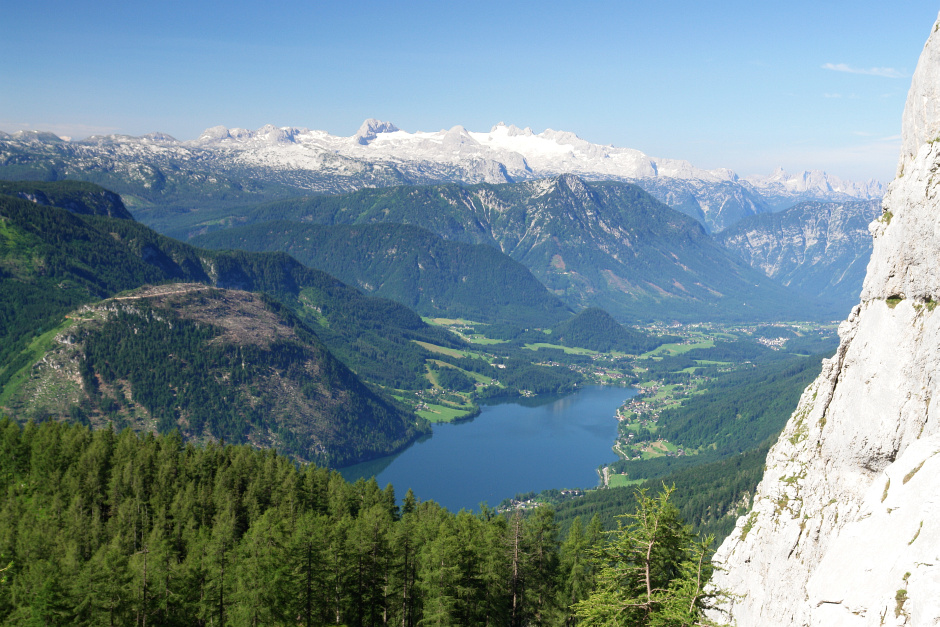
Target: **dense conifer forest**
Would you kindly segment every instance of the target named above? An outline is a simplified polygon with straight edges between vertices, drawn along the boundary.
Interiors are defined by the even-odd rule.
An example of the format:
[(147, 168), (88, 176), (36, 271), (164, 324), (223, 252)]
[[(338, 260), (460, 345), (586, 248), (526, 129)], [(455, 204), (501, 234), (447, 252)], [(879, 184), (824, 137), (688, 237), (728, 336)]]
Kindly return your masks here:
[[(398, 506), (393, 487), (380, 488), (374, 480), (348, 483), (337, 473), (311, 465), (300, 466), (271, 450), (261, 451), (238, 445), (186, 446), (178, 435), (146, 435), (51, 422), (21, 426), (7, 419), (0, 420), (0, 561), (7, 565), (0, 591), (0, 620), (5, 624), (68, 625), (122, 624), (197, 625), (541, 625), (606, 624), (620, 615), (622, 603), (631, 606), (617, 623), (641, 625), (660, 619), (693, 620), (710, 600), (697, 584), (705, 550), (681, 523), (666, 493), (641, 496), (635, 517), (622, 519), (618, 532), (604, 535), (598, 520), (575, 520), (562, 540), (551, 508), (501, 515), (485, 507), (478, 513), (451, 513), (431, 501), (420, 502), (409, 492)], [(655, 546), (652, 560), (645, 546)]]

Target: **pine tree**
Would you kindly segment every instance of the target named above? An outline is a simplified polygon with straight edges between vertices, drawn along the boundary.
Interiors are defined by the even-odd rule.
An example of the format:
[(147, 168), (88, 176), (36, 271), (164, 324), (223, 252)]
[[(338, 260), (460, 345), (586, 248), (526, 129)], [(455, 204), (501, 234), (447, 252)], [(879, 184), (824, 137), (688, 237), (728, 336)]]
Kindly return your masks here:
[(622, 516), (617, 529), (595, 555), (598, 570), (595, 588), (587, 599), (575, 605), (576, 613), (584, 625), (615, 625), (629, 627), (681, 627), (713, 624), (705, 619), (704, 614), (719, 592), (704, 590), (711, 572), (711, 565), (707, 557), (707, 548), (712, 539), (699, 542), (680, 518), (678, 511), (669, 501), (674, 488), (665, 487), (657, 497), (650, 497), (644, 489), (636, 493), (637, 505), (635, 513)]

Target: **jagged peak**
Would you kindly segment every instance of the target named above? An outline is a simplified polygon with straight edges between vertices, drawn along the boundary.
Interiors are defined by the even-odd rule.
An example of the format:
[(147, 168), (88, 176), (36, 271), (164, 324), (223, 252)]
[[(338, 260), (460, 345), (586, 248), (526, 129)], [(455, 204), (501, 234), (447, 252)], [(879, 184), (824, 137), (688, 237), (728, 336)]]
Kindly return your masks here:
[(293, 127), (278, 127), (268, 123), (256, 131), (253, 135), (260, 137), (269, 143), (294, 143), (296, 136), (301, 133), (301, 129)]
[(555, 178), (556, 185), (560, 187), (563, 186), (576, 193), (585, 193), (589, 191), (583, 179), (574, 174), (568, 173), (563, 173)]
[(391, 122), (378, 120), (378, 119), (371, 118), (364, 121), (356, 133), (353, 138), (356, 142), (363, 145), (367, 145), (370, 141), (374, 140), (379, 133), (391, 133), (401, 130)]
[(940, 135), (940, 15), (933, 27), (922, 52), (913, 76), (902, 119), (902, 145), (897, 173), (902, 174), (905, 164), (914, 158), (922, 145), (936, 140)]

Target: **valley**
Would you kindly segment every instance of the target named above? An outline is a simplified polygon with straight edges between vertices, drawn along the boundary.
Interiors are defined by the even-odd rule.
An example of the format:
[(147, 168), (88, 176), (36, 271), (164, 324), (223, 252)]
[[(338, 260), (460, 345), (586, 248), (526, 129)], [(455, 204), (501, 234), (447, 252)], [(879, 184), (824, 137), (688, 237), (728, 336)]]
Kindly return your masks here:
[(940, 18), (932, 3), (578, 3), (127, 3), (87, 6), (55, 0), (7, 5), (0, 124), (0, 625), (180, 627), (915, 627), (940, 623), (940, 315)]
[[(719, 246), (702, 225), (627, 182), (595, 182), (567, 174), (524, 183), (391, 187), (320, 197), (298, 196), (258, 205), (207, 204), (202, 212), (167, 212), (154, 222), (187, 242), (157, 232), (134, 219), (116, 195), (87, 182), (0, 183), (0, 290), (3, 300), (0, 408), (18, 424), (70, 423), (110, 433), (163, 434), (200, 450), (241, 445), (289, 456), (293, 463), (340, 470), (329, 482), (364, 494), (389, 481), (383, 501), (392, 519), (415, 498), (473, 516), (536, 522), (552, 516), (557, 534), (573, 535), (589, 518), (595, 530), (616, 528), (618, 517), (635, 510), (635, 491), (680, 486), (669, 497), (695, 532), (724, 539), (753, 499), (767, 447), (837, 341), (834, 324), (826, 321), (841, 302), (777, 283), (752, 254)], [(788, 269), (792, 276), (837, 272), (810, 265)], [(866, 251), (835, 260), (835, 266), (858, 263)], [(771, 231), (749, 241), (783, 239)]]
[[(5, 263), (16, 275), (1, 285), (20, 294), (29, 285), (74, 299), (40, 314), (49, 329), (36, 339), (15, 323), (7, 327), (9, 363), (0, 369), (3, 408), (22, 419), (70, 419), (91, 425), (165, 432), (177, 427), (191, 442), (229, 441), (276, 447), (298, 458), (339, 467), (398, 454), (439, 424), (472, 421), (494, 401), (536, 404), (598, 385), (636, 388), (636, 398), (603, 412), (611, 430), (603, 455), (587, 466), (591, 480), (565, 488), (592, 488), (600, 476), (604, 487), (631, 486), (699, 464), (715, 463), (758, 446), (779, 427), (779, 419), (741, 430), (724, 423), (727, 407), (708, 419), (689, 410), (721, 388), (747, 384), (747, 377), (791, 360), (833, 349), (833, 327), (821, 323), (659, 322), (624, 325), (598, 306), (572, 312), (522, 264), (489, 245), (467, 245), (419, 228), (385, 223), (324, 226), (285, 220), (217, 231), (192, 241), (223, 250), (197, 248), (154, 233), (114, 207), (89, 208), (70, 198), (107, 198), (94, 185), (8, 183), (3, 215), (7, 236)], [(591, 215), (605, 189), (562, 176), (539, 184), (554, 204)], [(612, 188), (615, 194), (628, 193), (668, 229), (669, 210), (635, 190)], [(88, 283), (88, 272), (75, 270), (76, 261), (101, 270), (110, 283)], [(323, 272), (327, 268), (376, 295), (368, 298)], [(29, 271), (20, 241), (30, 241), (30, 257), (52, 271)], [(450, 189), (418, 188), (437, 208)], [(489, 187), (475, 193), (509, 195), (520, 200), (520, 189)], [(708, 248), (707, 237), (678, 219), (682, 229)], [(338, 378), (332, 383), (303, 383), (304, 375), (321, 379), (326, 372)], [(283, 253), (289, 252), (319, 269), (307, 268)], [(392, 190), (379, 197), (400, 198), (403, 190)]]
[[(639, 330), (670, 341), (644, 353), (606, 352), (551, 344), (554, 333), (543, 333), (545, 342), (486, 338), (486, 325), (462, 319), (440, 319), (432, 321), (463, 337), (472, 337), (475, 345), (459, 351), (447, 350), (453, 364), (470, 358), (490, 365), (492, 376), (476, 380), (474, 392), (440, 388), (416, 392), (407, 402), (434, 423), (456, 422), (453, 426), (434, 427), (434, 437), (398, 454), (341, 470), (349, 481), (375, 474), (380, 482), (412, 489), (454, 509), (477, 509), (483, 500), (510, 510), (509, 496), (531, 509), (544, 505), (573, 506), (573, 499), (598, 500), (600, 489), (626, 490), (625, 502), (636, 486), (675, 481), (688, 469), (718, 466), (762, 447), (782, 426), (802, 390), (818, 370), (819, 360), (834, 350), (837, 341), (834, 324), (792, 323), (769, 325), (650, 325)], [(506, 350), (552, 354), (550, 359), (541, 358), (537, 365), (568, 370), (583, 377), (573, 395), (560, 397), (521, 390), (509, 397), (499, 380), (500, 355), (487, 350), (494, 345)], [(561, 436), (566, 452), (545, 450), (545, 443), (524, 444), (531, 438), (545, 437), (561, 425), (578, 425), (591, 420), (591, 444), (579, 444), (586, 434)], [(698, 529), (725, 536), (735, 508), (722, 515), (694, 513), (686, 519)], [(755, 489), (753, 469), (748, 465), (748, 482), (736, 487), (738, 497)], [(585, 416), (582, 403), (593, 403), (595, 399), (611, 399)], [(481, 485), (500, 480), (505, 484), (501, 494), (496, 487), (481, 492)], [(733, 473), (724, 478), (727, 485), (738, 480)], [(508, 426), (526, 420), (527, 428)], [(685, 504), (685, 494), (678, 494), (678, 503)], [(604, 433), (598, 442), (595, 431)]]

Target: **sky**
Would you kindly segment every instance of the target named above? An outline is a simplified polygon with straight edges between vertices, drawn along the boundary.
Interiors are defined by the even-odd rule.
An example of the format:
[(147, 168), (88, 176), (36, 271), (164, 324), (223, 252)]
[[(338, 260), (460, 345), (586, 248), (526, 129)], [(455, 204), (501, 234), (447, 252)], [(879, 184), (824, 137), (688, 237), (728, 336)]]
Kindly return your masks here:
[(0, 11), (5, 26), (0, 50), (0, 131), (46, 130), (77, 139), (94, 134), (164, 132), (185, 141), (216, 125), (254, 129), (269, 124), (325, 130), (336, 135), (353, 135), (366, 117), (387, 120), (408, 131), (434, 131), (459, 125), (482, 132), (501, 121), (540, 132), (548, 128), (571, 131), (590, 142), (638, 149), (653, 157), (685, 159), (702, 168), (728, 167), (741, 175), (768, 174), (777, 166), (792, 172), (817, 168), (847, 179), (891, 181), (896, 169), (902, 112), (912, 73), (940, 6), (927, 0), (828, 2), (792, 0), (788, 3), (602, 0), (524, 2), (479, 0), (472, 2), (422, 1), (280, 1), (232, 0), (228, 2), (107, 0), (33, 0), (4, 3)]

